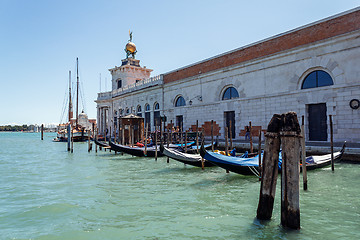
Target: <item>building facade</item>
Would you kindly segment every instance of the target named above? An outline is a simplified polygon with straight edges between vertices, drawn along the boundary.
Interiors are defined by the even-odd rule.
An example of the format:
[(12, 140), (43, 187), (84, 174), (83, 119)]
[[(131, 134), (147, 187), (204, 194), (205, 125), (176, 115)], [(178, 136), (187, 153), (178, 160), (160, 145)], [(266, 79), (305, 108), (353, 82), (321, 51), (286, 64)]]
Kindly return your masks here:
[(98, 94), (97, 103), (99, 132), (104, 133), (116, 125), (119, 117), (134, 113), (145, 118), (145, 122), (153, 131), (159, 117), (164, 115), (177, 126), (188, 130), (198, 119), (200, 127), (204, 122), (214, 120), (220, 127), (220, 138), (224, 137), (224, 129), (231, 126), (233, 139), (242, 139), (241, 133), (251, 120), (253, 126), (260, 126), (265, 129), (273, 114), (294, 111), (298, 114), (299, 120), (304, 116), (307, 141), (330, 141), (329, 115), (332, 115), (334, 134), (334, 141), (360, 142), (360, 110), (359, 106), (360, 92), (360, 7), (340, 14), (220, 55), (155, 77), (149, 77), (151, 70), (141, 67), (138, 60), (129, 57), (122, 62), (122, 66), (110, 69), (112, 76), (112, 91)]

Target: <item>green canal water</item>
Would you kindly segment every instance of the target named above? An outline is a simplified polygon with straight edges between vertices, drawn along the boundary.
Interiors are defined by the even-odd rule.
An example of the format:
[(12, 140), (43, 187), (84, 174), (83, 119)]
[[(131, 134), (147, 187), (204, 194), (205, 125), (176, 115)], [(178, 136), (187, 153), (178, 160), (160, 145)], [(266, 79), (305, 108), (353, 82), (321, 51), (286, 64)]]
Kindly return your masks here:
[(46, 134), (42, 142), (39, 133), (0, 133), (0, 239), (197, 239), (360, 239), (360, 165), (354, 164), (336, 163), (334, 173), (328, 168), (308, 172), (308, 191), (300, 190), (301, 231), (284, 230), (280, 225), (280, 180), (278, 184), (272, 220), (264, 222), (255, 219), (257, 207), (260, 183), (256, 177), (243, 176), (231, 173), (227, 174), (220, 168), (208, 168), (203, 171), (199, 168), (184, 165), (173, 160), (167, 163), (165, 158), (154, 159), (141, 158), (101, 151), (87, 153), (87, 143), (74, 143), (74, 154), (67, 152), (65, 143), (55, 143), (51, 141), (55, 134)]

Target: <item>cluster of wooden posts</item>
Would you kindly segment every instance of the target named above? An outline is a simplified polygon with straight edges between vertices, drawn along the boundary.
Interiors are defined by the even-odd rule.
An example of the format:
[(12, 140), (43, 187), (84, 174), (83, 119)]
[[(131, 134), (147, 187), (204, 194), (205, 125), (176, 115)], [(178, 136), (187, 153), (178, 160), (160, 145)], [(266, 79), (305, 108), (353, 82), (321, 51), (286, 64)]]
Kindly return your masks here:
[[(300, 219), (299, 196), (300, 180), (299, 182), (300, 168), (299, 162), (302, 162), (303, 180), (303, 184), (304, 190), (307, 190), (307, 182), (304, 129), (304, 117), (302, 117), (302, 125), (300, 126), (295, 112), (289, 112), (280, 115), (275, 113), (267, 128), (267, 132), (265, 136), (264, 156), (263, 163), (261, 170), (261, 181), (260, 194), (257, 212), (257, 218), (261, 220), (270, 220), (272, 215), (278, 172), (278, 165), (280, 149), (281, 148), (282, 161), (281, 176), (281, 222), (282, 226), (293, 229), (300, 229)], [(334, 170), (332, 116), (330, 116), (330, 123), (332, 171)]]
[[(185, 131), (181, 128), (176, 130), (173, 126), (172, 120), (167, 128), (164, 121), (160, 120), (160, 124), (157, 126), (155, 126), (155, 131), (151, 132), (148, 123), (144, 129), (143, 124), (135, 125), (131, 124), (127, 125), (122, 125), (119, 130), (119, 133), (115, 128), (113, 132), (110, 127), (110, 138), (114, 140), (116, 143), (120, 143), (122, 145), (128, 145), (133, 147), (137, 142), (143, 143), (146, 151), (147, 145), (150, 141), (156, 146), (163, 144), (168, 146), (172, 143), (177, 143), (184, 147), (185, 154), (188, 150), (188, 144), (190, 141), (194, 141), (198, 151), (201, 143), (204, 141), (204, 128), (199, 128), (198, 121), (196, 121), (196, 126), (194, 131), (187, 130)], [(214, 141), (213, 120), (211, 123), (211, 136), (212, 150), (214, 150)], [(155, 153), (155, 160), (157, 160), (157, 150)], [(167, 161), (169, 163), (169, 157)]]

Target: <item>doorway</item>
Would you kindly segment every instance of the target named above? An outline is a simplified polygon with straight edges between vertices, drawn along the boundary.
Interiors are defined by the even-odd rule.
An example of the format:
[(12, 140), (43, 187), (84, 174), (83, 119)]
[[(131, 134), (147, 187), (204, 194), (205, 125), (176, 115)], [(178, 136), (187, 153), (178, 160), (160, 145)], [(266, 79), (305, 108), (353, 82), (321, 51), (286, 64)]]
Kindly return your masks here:
[(231, 134), (232, 139), (235, 139), (235, 111), (227, 111), (229, 112), (224, 112), (225, 122), (225, 127), (226, 127), (229, 129), (228, 134), (229, 139)]
[(176, 117), (176, 125), (179, 129), (181, 132), (183, 129), (183, 115), (179, 115), (177, 116)]
[(145, 112), (145, 127), (149, 128), (148, 129), (148, 131), (151, 131), (150, 116), (150, 112)]
[(308, 105), (308, 111), (309, 131), (309, 140), (312, 141), (327, 141), (327, 122), (326, 107), (326, 103), (322, 103), (320, 104), (312, 104)]

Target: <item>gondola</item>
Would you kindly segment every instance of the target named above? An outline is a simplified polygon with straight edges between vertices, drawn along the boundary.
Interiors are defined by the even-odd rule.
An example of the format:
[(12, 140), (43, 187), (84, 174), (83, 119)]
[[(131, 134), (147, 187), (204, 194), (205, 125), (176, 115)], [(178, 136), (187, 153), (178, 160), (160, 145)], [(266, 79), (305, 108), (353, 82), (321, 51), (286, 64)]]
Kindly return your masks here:
[[(234, 157), (206, 151), (207, 150), (201, 146), (200, 150), (200, 154), (203, 158), (212, 163), (220, 167), (232, 172), (244, 175), (258, 175), (258, 171), (259, 161), (258, 155), (254, 157), (250, 158)], [(323, 167), (331, 164), (331, 154), (325, 154), (327, 155), (315, 156), (310, 156), (306, 158), (306, 163), (307, 170), (310, 170)], [(345, 142), (340, 152), (334, 152), (334, 161), (340, 160), (344, 152), (345, 148)], [(282, 159), (281, 152), (279, 155), (279, 170), (281, 170)]]
[[(327, 155), (313, 156), (306, 157), (306, 168), (307, 170), (311, 170), (324, 167), (330, 165), (331, 163), (331, 154), (325, 154)], [(337, 152), (334, 152), (334, 161), (339, 161), (341, 158), (345, 150), (346, 142), (345, 142), (341, 150)]]
[[(109, 144), (112, 150), (129, 154), (134, 156), (145, 157), (155, 157), (156, 148), (154, 147), (147, 147), (146, 152), (145, 151), (145, 147), (134, 147), (117, 144), (112, 141), (109, 141)], [(164, 155), (159, 151), (159, 147), (157, 147), (157, 156), (160, 157)]]
[[(198, 154), (196, 153), (200, 152), (200, 145), (199, 148), (196, 146), (192, 146), (188, 148), (186, 152), (192, 154)], [(208, 144), (204, 145), (205, 150), (206, 149), (210, 149), (212, 146), (211, 142), (210, 144)], [(214, 148), (218, 147), (217, 146), (218, 142), (216, 141), (213, 142)], [(185, 151), (184, 148), (180, 148), (179, 151), (180, 149), (183, 153)]]
[[(200, 154), (189, 154), (178, 150), (165, 147), (162, 145), (160, 145), (160, 152), (166, 156), (173, 159), (183, 163), (186, 164), (198, 167), (202, 167), (202, 158)], [(212, 163), (204, 160), (204, 167), (207, 167), (216, 166)]]
[[(186, 143), (181, 144), (181, 143), (179, 144), (169, 144), (169, 148), (185, 148), (185, 144)], [(187, 147), (189, 148), (194, 147), (192, 146), (196, 143), (194, 142), (190, 142), (186, 144)]]
[(99, 147), (106, 148), (110, 148), (110, 145), (107, 143), (103, 141), (100, 141), (95, 138), (94, 140), (95, 144), (99, 146)]

